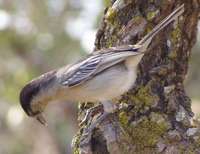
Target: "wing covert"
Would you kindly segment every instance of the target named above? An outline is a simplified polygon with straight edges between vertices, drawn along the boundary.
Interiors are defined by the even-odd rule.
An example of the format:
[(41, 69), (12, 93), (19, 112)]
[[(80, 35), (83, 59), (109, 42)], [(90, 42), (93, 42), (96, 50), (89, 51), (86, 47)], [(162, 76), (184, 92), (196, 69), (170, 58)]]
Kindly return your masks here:
[(91, 57), (82, 62), (82, 63), (78, 68), (74, 70), (72, 74), (69, 74), (71, 75), (67, 77), (62, 79), (61, 84), (69, 87), (71, 87), (77, 85), (88, 79), (91, 75), (92, 74), (94, 73), (98, 66), (101, 60), (101, 56), (97, 55), (95, 55)]
[(95, 52), (86, 59), (81, 62), (78, 63), (73, 65), (65, 70), (61, 73), (60, 73), (62, 77), (61, 78), (61, 84), (65, 86), (71, 87), (76, 86), (82, 83), (87, 80), (88, 80), (96, 74), (122, 61), (127, 57), (129, 56), (133, 56), (141, 53), (136, 51), (141, 47), (139, 46), (134, 46), (136, 47), (130, 46), (125, 46), (127, 47), (122, 46), (121, 47), (117, 47), (109, 48), (106, 50), (100, 50), (99, 52)]

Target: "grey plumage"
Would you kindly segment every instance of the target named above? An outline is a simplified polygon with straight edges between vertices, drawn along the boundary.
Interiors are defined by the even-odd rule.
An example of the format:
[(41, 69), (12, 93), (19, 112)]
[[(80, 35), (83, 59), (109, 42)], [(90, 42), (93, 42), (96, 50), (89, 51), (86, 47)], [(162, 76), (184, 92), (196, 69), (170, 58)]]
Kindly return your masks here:
[(139, 46), (123, 46), (125, 47), (115, 48), (109, 48), (109, 53), (108, 50), (103, 50), (95, 53), (89, 56), (90, 57), (86, 59), (77, 64), (75, 64), (75, 67), (71, 69), (71, 70), (67, 67), (65, 71), (63, 71), (67, 73), (63, 73), (61, 77), (62, 79), (60, 82), (61, 84), (69, 87), (76, 86), (82, 83), (83, 82), (88, 80), (94, 76), (98, 73), (126, 59), (126, 57), (139, 54), (142, 54), (137, 51), (139, 48)]

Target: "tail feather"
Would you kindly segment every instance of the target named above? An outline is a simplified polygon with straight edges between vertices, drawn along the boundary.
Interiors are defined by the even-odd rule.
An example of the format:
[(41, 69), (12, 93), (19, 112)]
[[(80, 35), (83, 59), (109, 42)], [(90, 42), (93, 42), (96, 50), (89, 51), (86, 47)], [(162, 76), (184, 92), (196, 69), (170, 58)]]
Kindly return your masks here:
[(175, 10), (168, 16), (164, 19), (150, 32), (145, 36), (144, 36), (142, 40), (141, 40), (136, 44), (143, 46), (144, 48), (142, 49), (146, 50), (146, 49), (151, 42), (152, 38), (160, 31), (173, 21), (177, 19), (184, 11), (184, 4), (183, 4)]

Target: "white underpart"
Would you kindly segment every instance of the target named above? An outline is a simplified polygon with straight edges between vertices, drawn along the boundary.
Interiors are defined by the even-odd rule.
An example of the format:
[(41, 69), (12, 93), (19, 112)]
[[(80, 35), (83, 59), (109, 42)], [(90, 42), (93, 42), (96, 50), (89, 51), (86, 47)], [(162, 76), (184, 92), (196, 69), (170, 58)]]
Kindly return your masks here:
[(106, 101), (111, 100), (122, 95), (124, 93), (128, 91), (134, 83), (136, 76), (135, 71), (136, 73), (136, 67), (135, 67), (130, 70), (124, 65), (118, 64), (104, 71), (104, 73), (101, 73), (95, 76), (91, 79), (78, 86), (70, 88), (66, 88), (65, 93), (66, 99), (74, 101), (99, 101), (103, 102)]

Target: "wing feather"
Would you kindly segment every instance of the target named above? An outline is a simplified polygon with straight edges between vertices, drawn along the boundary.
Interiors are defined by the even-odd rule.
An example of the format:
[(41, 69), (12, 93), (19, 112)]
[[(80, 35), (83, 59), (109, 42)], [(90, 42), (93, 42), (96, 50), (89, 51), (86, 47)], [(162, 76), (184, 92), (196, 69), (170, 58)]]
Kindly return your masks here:
[(62, 79), (61, 84), (66, 86), (71, 87), (79, 84), (89, 78), (92, 73), (96, 70), (101, 60), (101, 57), (97, 55), (95, 56), (93, 56), (88, 59), (84, 60), (80, 66), (74, 70), (73, 71), (70, 76), (65, 76), (67, 77)]
[(123, 47), (119, 48), (109, 48), (107, 51), (105, 50), (97, 52), (96, 52), (88, 57), (88, 58), (82, 61), (77, 64), (73, 65), (69, 68), (68, 67), (66, 73), (63, 73), (62, 75), (61, 84), (65, 86), (71, 87), (76, 86), (90, 79), (95, 75), (100, 72), (114, 65), (123, 61), (126, 57), (135, 55), (140, 54), (137, 50), (139, 47), (132, 48), (134, 47), (128, 48)]

